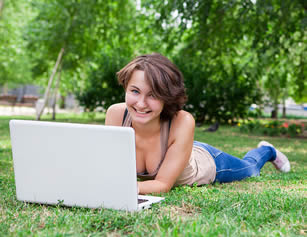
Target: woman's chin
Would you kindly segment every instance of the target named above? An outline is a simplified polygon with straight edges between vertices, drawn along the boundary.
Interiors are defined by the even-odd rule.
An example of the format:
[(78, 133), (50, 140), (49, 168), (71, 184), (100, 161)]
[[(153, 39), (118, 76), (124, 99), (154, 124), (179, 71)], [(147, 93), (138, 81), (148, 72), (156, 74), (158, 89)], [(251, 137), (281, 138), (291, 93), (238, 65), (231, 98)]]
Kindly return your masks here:
[(150, 117), (148, 116), (144, 116), (134, 115), (133, 117), (132, 115), (132, 120), (135, 122), (142, 124), (146, 124), (149, 120), (150, 122)]
[(135, 122), (134, 123), (142, 124), (144, 125), (149, 123), (154, 120), (156, 119), (154, 118), (153, 117), (151, 113), (145, 114), (136, 114), (134, 113), (131, 117), (133, 118), (131, 119)]

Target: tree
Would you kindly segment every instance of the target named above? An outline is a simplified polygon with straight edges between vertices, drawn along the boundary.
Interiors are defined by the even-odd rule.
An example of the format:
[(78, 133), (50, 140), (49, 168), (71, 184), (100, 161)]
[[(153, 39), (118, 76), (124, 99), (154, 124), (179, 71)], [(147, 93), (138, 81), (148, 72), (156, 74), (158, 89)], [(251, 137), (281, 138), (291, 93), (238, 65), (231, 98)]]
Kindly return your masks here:
[(26, 43), (22, 37), (24, 25), (33, 17), (33, 13), (29, 9), (30, 7), (28, 2), (23, 0), (16, 1), (16, 0), (7, 1), (1, 0), (0, 3), (0, 85), (7, 84), (12, 84), (29, 82), (31, 79), (31, 65), (29, 62), (29, 56), (26, 49)]
[(101, 63), (101, 56), (114, 54), (114, 58), (121, 58), (121, 54), (125, 52), (132, 54), (133, 43), (135, 42), (134, 29), (137, 27), (134, 24), (134, 12), (135, 6), (128, 0), (115, 1), (89, 0), (82, 1), (64, 0), (45, 0), (43, 1), (32, 1), (33, 8), (37, 9), (38, 13), (37, 17), (28, 25), (27, 32), (25, 36), (28, 42), (29, 50), (33, 52), (33, 72), (36, 77), (47, 77), (46, 73), (50, 70), (51, 66), (54, 62), (61, 47), (65, 50), (62, 63), (62, 76), (61, 92), (72, 91), (79, 95), (86, 89), (88, 84), (87, 79), (89, 75), (92, 75), (91, 69), (97, 62)]
[[(181, 66), (184, 70), (187, 78), (188, 92), (192, 90), (193, 99), (189, 100), (188, 107), (197, 114), (199, 120), (205, 119), (205, 113), (209, 113), (217, 117), (227, 119), (226, 113), (230, 112), (224, 109), (228, 108), (232, 111), (240, 110), (239, 115), (249, 107), (249, 103), (259, 103), (259, 90), (262, 83), (259, 83), (262, 78), (267, 78), (268, 82), (264, 83), (270, 95), (279, 95), (272, 98), (275, 104), (290, 91), (297, 93), (303, 90), (306, 76), (304, 65), (305, 54), (303, 50), (296, 50), (296, 54), (292, 53), (287, 57), (289, 51), (294, 50), (295, 46), (303, 44), (303, 39), (306, 35), (306, 21), (305, 14), (307, 9), (304, 1), (293, 1), (287, 0), (283, 1), (273, 0), (268, 1), (258, 0), (254, 2), (246, 0), (235, 1), (203, 0), (170, 0), (168, 1), (145, 1), (144, 7), (157, 10), (153, 13), (159, 17), (155, 25), (159, 29), (172, 50), (176, 52), (176, 58), (183, 59)], [(246, 83), (245, 90), (241, 90), (241, 96), (236, 96), (237, 100), (233, 101), (234, 105), (228, 106), (227, 104), (233, 97), (224, 98), (220, 95), (233, 95), (234, 91), (240, 91), (240, 86)], [(293, 61), (293, 56), (301, 60), (297, 65), (293, 64), (297, 59)], [(195, 90), (202, 99), (195, 98)], [(297, 34), (302, 35), (300, 39), (294, 40)], [(224, 87), (223, 92), (216, 89), (220, 87)], [(228, 83), (229, 77), (232, 78), (233, 83)], [(211, 95), (210, 91), (216, 91), (215, 95)], [(296, 87), (292, 87), (295, 83)], [(208, 116), (210, 120), (212, 116)]]
[[(302, 98), (302, 91), (305, 89), (306, 73), (304, 69), (306, 54), (306, 44), (303, 43), (306, 38), (306, 25), (305, 21), (306, 7), (302, 1), (278, 1), (272, 0), (270, 1), (257, 1), (254, 22), (256, 26), (254, 34), (254, 44), (257, 49), (257, 55), (259, 59), (259, 67), (261, 70), (264, 88), (267, 94), (271, 99), (275, 111), (278, 112), (278, 104), (282, 101), (284, 105), (283, 112), (284, 118), (286, 114), (285, 105), (285, 99), (290, 96), (297, 98)], [(277, 118), (277, 112), (273, 115)]]
[(86, 110), (92, 112), (98, 107), (105, 109), (111, 105), (119, 102), (124, 100), (124, 91), (122, 87), (118, 83), (116, 77), (116, 72), (120, 70), (124, 65), (128, 63), (130, 58), (123, 52), (118, 52), (113, 51), (109, 52), (102, 52), (100, 59), (97, 63), (95, 67), (91, 68), (88, 78), (83, 86), (77, 93), (77, 98), (82, 106), (84, 106)]
[[(167, 32), (170, 34), (163, 34), (170, 45), (169, 49), (176, 53), (172, 53), (175, 61), (184, 74), (189, 98), (186, 109), (191, 111), (199, 122), (206, 120), (217, 120), (227, 122), (239, 117), (244, 117), (250, 104), (259, 101), (259, 90), (256, 85), (258, 75), (256, 69), (257, 60), (254, 56), (254, 50), (248, 51), (251, 44), (251, 39), (247, 33), (248, 27), (240, 23), (243, 19), (246, 10), (252, 3), (241, 1), (190, 1), (178, 0), (180, 1), (156, 2), (152, 8), (157, 9), (159, 17), (156, 27), (160, 27), (160, 32)], [(144, 5), (150, 7), (150, 3)]]
[(0, 0), (0, 17), (2, 14), (2, 10), (4, 6), (5, 1), (4, 0)]
[[(62, 57), (63, 57), (64, 49), (65, 48), (61, 48), (60, 52), (57, 59), (56, 63), (53, 69), (52, 74), (48, 82), (48, 85), (45, 92), (44, 97), (44, 98), (40, 107), (38, 108), (37, 113), (37, 120), (40, 120), (40, 118), (43, 112), (47, 102), (47, 100), (49, 96), (50, 89), (54, 78), (57, 72), (58, 68), (61, 63)], [(58, 88), (58, 84), (57, 82), (56, 88)], [(52, 116), (55, 117), (55, 115)], [(56, 93), (55, 96), (56, 98)], [(55, 101), (55, 98), (54, 99)]]
[(82, 106), (88, 111), (93, 111), (98, 107), (106, 110), (110, 105), (124, 100), (124, 89), (117, 83), (116, 73), (133, 58), (138, 55), (157, 51), (161, 53), (166, 52), (167, 44), (162, 42), (162, 38), (151, 25), (155, 18), (146, 11), (137, 8), (132, 4), (130, 8), (125, 7), (126, 11), (121, 11), (120, 17), (116, 15), (112, 25), (112, 29), (108, 29), (110, 37), (117, 40), (107, 41), (106, 42), (105, 46), (98, 49), (94, 57), (88, 65), (89, 66), (86, 70), (87, 78), (78, 82), (74, 87), (77, 98)]

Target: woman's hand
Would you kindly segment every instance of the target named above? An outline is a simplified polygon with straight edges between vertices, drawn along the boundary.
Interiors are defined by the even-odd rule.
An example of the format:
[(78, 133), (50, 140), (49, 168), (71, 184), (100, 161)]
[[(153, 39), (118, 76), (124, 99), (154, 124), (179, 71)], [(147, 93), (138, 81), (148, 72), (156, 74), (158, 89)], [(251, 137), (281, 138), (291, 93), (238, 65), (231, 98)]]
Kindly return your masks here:
[(146, 180), (148, 181), (144, 181), (138, 182), (138, 193), (141, 194), (158, 193), (164, 193), (170, 191), (171, 188), (172, 187), (163, 182), (161, 182), (157, 180)]

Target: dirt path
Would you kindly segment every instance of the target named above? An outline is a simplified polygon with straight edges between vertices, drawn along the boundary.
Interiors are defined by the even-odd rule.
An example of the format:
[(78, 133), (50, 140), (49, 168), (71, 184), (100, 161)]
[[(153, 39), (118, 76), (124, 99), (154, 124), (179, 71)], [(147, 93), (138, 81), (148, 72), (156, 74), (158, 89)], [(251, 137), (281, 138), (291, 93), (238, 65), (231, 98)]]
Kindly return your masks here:
[[(14, 116), (21, 115), (36, 116), (36, 112), (35, 108), (31, 107), (10, 106), (9, 106), (0, 106), (0, 116)], [(70, 111), (65, 110), (61, 109), (57, 109), (57, 113), (69, 113)], [(44, 111), (44, 114), (51, 113), (52, 113), (52, 109), (48, 108), (47, 107)]]

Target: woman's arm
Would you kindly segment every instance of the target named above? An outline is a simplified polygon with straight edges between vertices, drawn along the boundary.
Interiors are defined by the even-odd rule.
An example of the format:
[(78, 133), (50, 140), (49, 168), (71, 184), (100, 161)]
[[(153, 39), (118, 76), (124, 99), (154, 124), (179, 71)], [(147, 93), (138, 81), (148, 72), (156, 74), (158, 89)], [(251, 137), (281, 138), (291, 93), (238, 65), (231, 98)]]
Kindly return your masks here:
[(172, 188), (177, 179), (184, 169), (189, 161), (192, 150), (194, 138), (195, 121), (192, 115), (185, 111), (179, 111), (176, 117), (172, 121), (172, 123), (169, 138), (169, 146), (164, 160), (159, 170), (155, 180), (146, 181), (138, 182), (140, 194), (154, 193), (167, 192)]

